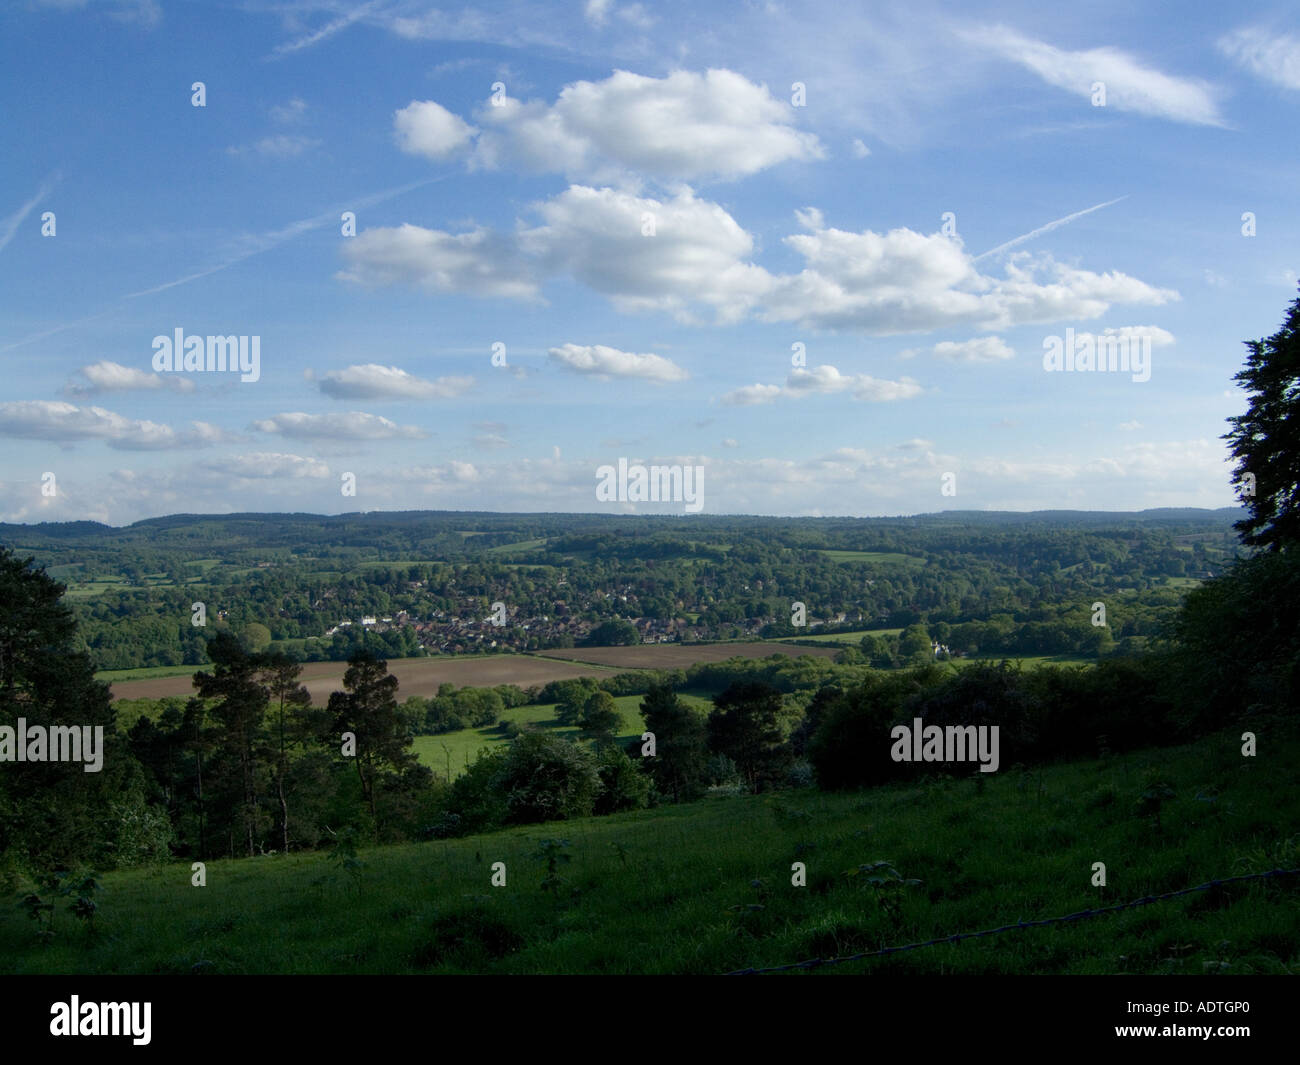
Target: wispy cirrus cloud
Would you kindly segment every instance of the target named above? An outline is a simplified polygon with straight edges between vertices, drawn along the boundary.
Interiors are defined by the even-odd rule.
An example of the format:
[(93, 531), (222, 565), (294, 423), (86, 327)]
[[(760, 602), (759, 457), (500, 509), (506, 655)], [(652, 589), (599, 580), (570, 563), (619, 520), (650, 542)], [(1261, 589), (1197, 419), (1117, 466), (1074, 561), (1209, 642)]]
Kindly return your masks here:
[(9, 215), (0, 221), (0, 251), (2, 251), (14, 237), (22, 223), (41, 201), (47, 197), (53, 190), (58, 180), (58, 174), (52, 174), (43, 181), (34, 195), (17, 209)]
[(1262, 79), (1285, 89), (1300, 90), (1300, 36), (1272, 32), (1261, 27), (1242, 27), (1220, 38), (1216, 43), (1219, 51), (1236, 62), (1243, 68)]
[(1050, 85), (1089, 100), (1096, 81), (1105, 85), (1106, 107), (1187, 124), (1213, 126), (1226, 125), (1219, 111), (1216, 88), (1204, 80), (1169, 75), (1114, 47), (1101, 47), (1079, 50), (1064, 49), (1027, 36), (1009, 27), (999, 25), (962, 29), (959, 35), (975, 46), (1026, 68)]

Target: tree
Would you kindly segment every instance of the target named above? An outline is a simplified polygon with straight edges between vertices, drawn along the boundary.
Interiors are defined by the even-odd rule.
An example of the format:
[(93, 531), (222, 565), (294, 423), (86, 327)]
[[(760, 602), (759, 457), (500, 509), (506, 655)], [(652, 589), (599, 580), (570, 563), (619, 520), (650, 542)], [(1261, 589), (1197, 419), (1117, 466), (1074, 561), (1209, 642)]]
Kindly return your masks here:
[(613, 696), (606, 691), (600, 690), (590, 695), (584, 705), (579, 723), (583, 731), (610, 738), (621, 725), (622, 719)]
[(638, 631), (632, 623), (623, 619), (612, 619), (601, 623), (593, 628), (583, 643), (587, 646), (625, 646), (636, 645), (641, 642)]
[(714, 698), (714, 710), (709, 714), (707, 726), (709, 749), (732, 759), (751, 789), (755, 791), (778, 778), (791, 761), (781, 726), (782, 700), (780, 691), (766, 684), (737, 682)]
[(1300, 297), (1293, 301), (1281, 330), (1266, 339), (1246, 342), (1249, 353), (1244, 368), (1233, 377), (1250, 395), (1247, 413), (1228, 419), (1233, 429), (1223, 437), (1231, 443), (1231, 453), (1236, 460), (1237, 492), (1250, 516), (1235, 524), (1247, 545), (1279, 550), (1294, 546), (1300, 538)]
[(208, 645), (208, 655), (215, 668), (211, 673), (200, 671), (193, 676), (193, 683), (201, 699), (215, 698), (221, 700), (212, 708), (211, 715), (218, 725), (219, 750), (236, 761), (238, 782), (233, 789), (239, 793), (237, 804), (240, 811), (241, 837), (250, 857), (255, 853), (255, 842), (260, 830), (258, 791), (267, 752), (264, 721), (267, 705), (267, 692), (256, 680), (257, 658), (246, 651), (237, 637), (228, 631), (217, 632)]
[(66, 589), (28, 559), (22, 559), (0, 546), (0, 726), (11, 729), (10, 742), (16, 744), (17, 719), (22, 718), (28, 727), (103, 728), (100, 771), (86, 772), (86, 761), (6, 761), (0, 764), (0, 860), (9, 857), (22, 864), (42, 868), (117, 860), (115, 830), (105, 833), (104, 816), (114, 801), (143, 788), (143, 773), (117, 731), (107, 685), (96, 681), (89, 655), (79, 648), (74, 617), (60, 599)]
[[(702, 794), (708, 759), (705, 720), (677, 696), (670, 686), (657, 684), (650, 687), (640, 705), (646, 729), (655, 736), (655, 757), (644, 759), (660, 794), (671, 796), (674, 801), (688, 801)], [(641, 741), (636, 739), (634, 746), (640, 754)]]
[(290, 789), (291, 754), (324, 738), (328, 713), (313, 712), (310, 695), (299, 679), (303, 666), (282, 654), (265, 655), (259, 662), (258, 678), (266, 692), (273, 716), (274, 765), (273, 774), (280, 811), (280, 830), (282, 854), (290, 851), (289, 807), (288, 798)]
[(343, 679), (344, 691), (331, 693), (328, 705), (338, 735), (349, 731), (355, 736), (356, 750), (354, 761), (363, 799), (369, 811), (377, 838), (381, 827), (377, 804), (377, 793), (384, 787), (417, 782), (422, 768), (425, 776), (432, 776), (410, 749), (414, 738), (396, 700), (398, 680), (387, 672), (387, 662), (364, 650), (353, 653)]

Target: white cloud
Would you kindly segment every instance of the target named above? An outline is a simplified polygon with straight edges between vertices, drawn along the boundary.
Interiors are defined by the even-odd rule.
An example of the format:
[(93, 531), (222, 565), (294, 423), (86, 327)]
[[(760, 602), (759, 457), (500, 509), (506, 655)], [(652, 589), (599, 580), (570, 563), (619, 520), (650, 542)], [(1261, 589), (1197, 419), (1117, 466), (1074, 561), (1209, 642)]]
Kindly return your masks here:
[(721, 441), (721, 445), (725, 448), (732, 449), (739, 448), (739, 442), (734, 438), (726, 438)]
[(282, 159), (295, 158), (323, 143), (320, 139), (299, 135), (278, 134), (266, 137), (249, 146), (227, 147), (227, 152), (232, 155), (254, 154), (265, 158)]
[(870, 156), (871, 152), (869, 148), (861, 138), (856, 138), (852, 141), (851, 150), (854, 157), (860, 159)]
[(976, 363), (1003, 361), (1014, 357), (1014, 352), (1001, 338), (993, 336), (958, 342), (946, 341), (936, 344), (933, 349), (933, 353), (936, 357), (950, 361)]
[(473, 378), (466, 376), (444, 376), (432, 381), (418, 378), (397, 367), (374, 364), (351, 365), (342, 370), (329, 371), (316, 380), (321, 392), (336, 399), (423, 399), (452, 398), (462, 394), (473, 384)]
[[(662, 201), (604, 188), (571, 186), (563, 194), (535, 206), (544, 224), (519, 234), (521, 243), (550, 272), (563, 271), (611, 299), (618, 310), (662, 310), (689, 321), (691, 304), (702, 303), (713, 308), (719, 321), (738, 321), (772, 283), (766, 271), (746, 261), (753, 252), (753, 239), (723, 208), (683, 190), (674, 199)], [(654, 236), (643, 236), (644, 215), (654, 217)]]
[(587, 20), (598, 26), (604, 25), (612, 5), (612, 0), (587, 0), (584, 10)]
[(1058, 48), (1003, 26), (995, 26), (964, 31), (962, 35), (980, 47), (1027, 68), (1047, 83), (1086, 99), (1091, 100), (1094, 82), (1105, 83), (1105, 107), (1191, 124), (1223, 126), (1212, 86), (1201, 80), (1171, 76), (1149, 67), (1122, 51), (1109, 47), (1072, 51)]
[(568, 369), (604, 380), (612, 378), (637, 378), (660, 383), (684, 380), (689, 377), (687, 371), (670, 360), (655, 354), (640, 354), (623, 351), (603, 345), (579, 345), (568, 343), (558, 347), (549, 348), (548, 354), (553, 360)]
[(507, 438), (498, 433), (482, 433), (475, 435), (472, 439), (473, 446), (481, 450), (493, 450), (507, 448), (511, 446)]
[(784, 239), (806, 262), (800, 273), (775, 275), (753, 262), (754, 238), (722, 207), (683, 188), (671, 199), (654, 199), (615, 189), (573, 185), (557, 196), (533, 205), (543, 224), (506, 233), (480, 228), (457, 235), (410, 225), (369, 230), (342, 245), (351, 266), (336, 277), (376, 285), (405, 281), (437, 291), (538, 300), (543, 278), (565, 275), (608, 297), (618, 311), (663, 311), (688, 324), (698, 321), (698, 309), (711, 308), (715, 322), (729, 325), (752, 315), (769, 322), (796, 322), (806, 327), (884, 335), (952, 328), (1007, 329), (1017, 325), (1096, 318), (1116, 304), (1161, 305), (1180, 296), (1116, 271), (1101, 274), (1056, 262), (1047, 254), (1010, 253), (1003, 265), (1003, 278), (981, 273), (958, 239), (901, 228), (884, 233), (846, 231), (827, 226), (821, 211), (810, 206), (794, 212), (804, 231)]
[(209, 446), (223, 437), (221, 431), (208, 423), (194, 422), (194, 430), (179, 433), (168, 425), (147, 420), (131, 419), (97, 406), (80, 407), (67, 402), (31, 400), (0, 403), (0, 436), (53, 441), (64, 444), (80, 440), (102, 440), (111, 447), (124, 450), (155, 450)]
[(1300, 90), (1300, 37), (1273, 33), (1258, 27), (1243, 27), (1220, 38), (1217, 44), (1221, 52), (1255, 75), (1278, 86), (1293, 90)]
[(64, 393), (74, 398), (109, 392), (170, 389), (181, 392), (192, 392), (195, 386), (191, 379), (177, 375), (167, 375), (144, 371), (107, 360), (81, 367), (76, 372), (80, 379), (75, 378), (64, 388)]
[(340, 279), (371, 286), (407, 282), (440, 292), (461, 292), (479, 296), (534, 300), (538, 298), (538, 286), (529, 263), (521, 261), (515, 238), (480, 227), (459, 235), (406, 224), (399, 227), (369, 228), (343, 244), (343, 253), (351, 267), (335, 275)]
[(507, 98), (503, 106), (486, 105), (475, 114), (482, 128), (474, 156), (475, 165), (487, 168), (514, 166), (542, 172), (559, 171), (571, 177), (608, 181), (643, 175), (663, 180), (730, 179), (752, 174), (786, 161), (822, 159), (825, 153), (815, 135), (794, 129), (795, 110), (761, 86), (730, 70), (712, 68), (703, 74), (680, 70), (658, 79), (619, 70), (601, 82), (578, 81), (565, 87), (553, 105)]
[(302, 439), (353, 440), (374, 440), (400, 438), (412, 439), (426, 437), (426, 433), (415, 426), (401, 426), (387, 418), (367, 413), (355, 412), (316, 415), (300, 412), (281, 413), (270, 418), (253, 421), (252, 427), (258, 431)]
[(417, 154), (436, 161), (444, 160), (468, 146), (478, 131), (454, 114), (433, 101), (412, 101), (408, 106), (395, 112), (394, 119), (395, 136), (400, 149), (410, 154)]
[(289, 478), (305, 478), (318, 479), (330, 476), (328, 464), (316, 459), (283, 453), (256, 452), (224, 456), (219, 460), (213, 460), (203, 464), (211, 471), (243, 479), (259, 480)]
[(723, 395), (722, 402), (731, 405), (757, 405), (771, 402), (781, 395), (783, 389), (778, 385), (767, 385), (761, 383), (738, 388)]
[(920, 394), (922, 390), (918, 383), (906, 377), (896, 381), (875, 378), (865, 374), (843, 374), (833, 365), (821, 365), (810, 369), (795, 369), (790, 373), (784, 386), (758, 384), (742, 387), (727, 393), (722, 398), (722, 402), (732, 405), (752, 405), (774, 401), (778, 396), (797, 397), (815, 394), (831, 394), (847, 392), (857, 401), (886, 402), (910, 398)]
[(882, 335), (964, 326), (1003, 330), (1014, 325), (1097, 317), (1115, 303), (1161, 304), (1179, 298), (1175, 291), (1156, 288), (1119, 272), (1099, 274), (1061, 264), (1044, 255), (1012, 254), (1006, 262), (1004, 279), (981, 274), (959, 241), (938, 234), (924, 235), (902, 227), (881, 235), (870, 230), (857, 233), (824, 227), (819, 217), (798, 211), (799, 220), (810, 232), (788, 236), (784, 241), (804, 258), (806, 266), (799, 274), (776, 277), (759, 316), (768, 321), (794, 321), (813, 328), (844, 329)]
[(299, 121), (304, 117), (307, 110), (307, 104), (302, 98), (295, 96), (283, 104), (273, 106), (270, 110), (271, 119), (282, 124), (290, 124)]

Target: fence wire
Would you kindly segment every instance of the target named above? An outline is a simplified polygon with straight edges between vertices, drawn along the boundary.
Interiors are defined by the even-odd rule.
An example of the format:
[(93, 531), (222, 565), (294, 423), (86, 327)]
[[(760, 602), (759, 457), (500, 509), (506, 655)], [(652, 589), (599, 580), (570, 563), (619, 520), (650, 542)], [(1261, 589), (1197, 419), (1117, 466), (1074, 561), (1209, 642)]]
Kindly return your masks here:
[(813, 969), (909, 951), (937, 945), (990, 936), (1010, 931), (1067, 923), (1139, 907), (1235, 883), (1269, 878), (1300, 875), (1300, 868), (1292, 869), (1275, 869), (1265, 872), (1213, 880), (1196, 886), (1158, 895), (1147, 896), (1128, 902), (1100, 908), (1084, 910), (1062, 916), (1033, 921), (1023, 921), (986, 930), (953, 934), (920, 942), (838, 957), (810, 959), (778, 966), (742, 969), (729, 972), (724, 975), (756, 975), (797, 970)]

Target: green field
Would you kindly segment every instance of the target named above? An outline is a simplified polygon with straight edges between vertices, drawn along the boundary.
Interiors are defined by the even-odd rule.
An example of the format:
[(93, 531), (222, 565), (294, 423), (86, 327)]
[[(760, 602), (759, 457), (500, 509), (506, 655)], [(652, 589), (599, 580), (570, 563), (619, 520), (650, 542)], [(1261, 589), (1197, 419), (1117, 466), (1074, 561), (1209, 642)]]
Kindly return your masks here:
[(108, 682), (138, 680), (191, 675), (200, 670), (212, 668), (206, 665), (179, 665), (175, 666), (142, 667), (116, 670), (103, 670), (95, 673), (95, 679)]
[[(446, 776), (449, 767), (452, 780), (463, 773), (467, 765), (474, 760), (481, 747), (493, 748), (508, 744), (509, 740), (496, 727), (478, 728), (431, 736), (415, 736), (414, 749), (421, 762), (429, 766), (436, 774)], [(566, 739), (577, 739), (580, 730), (562, 725), (555, 720), (555, 704), (534, 704), (506, 709), (501, 716), (502, 721), (545, 728)], [(638, 710), (643, 696), (617, 696), (614, 700), (624, 722), (618, 734), (621, 743), (640, 736), (645, 726)], [(682, 700), (707, 711), (712, 704), (702, 696), (678, 693)]]
[[(507, 830), (491, 835), (361, 850), (357, 880), (318, 852), (207, 863), (207, 887), (191, 887), (190, 862), (104, 875), (93, 937), (60, 907), (51, 943), (39, 944), (30, 920), (15, 906), (0, 908), (0, 957), (10, 974), (239, 973), (712, 973), (871, 950), (1071, 913), (1247, 873), (1300, 866), (1300, 741), (1275, 734), (1257, 759), (1242, 760), (1238, 728), (1187, 747), (1089, 760), (1028, 773), (1008, 768), (839, 795), (807, 790), (763, 796), (712, 797), (701, 803)], [(813, 971), (807, 975), (1139, 973), (1174, 974), (1295, 973), (1300, 967), (1300, 883), (1282, 878), (1241, 883), (1100, 917), (922, 949)], [(560, 891), (544, 892), (540, 840), (567, 839)], [(1135, 805), (1156, 775), (1173, 789), (1158, 823)], [(807, 864), (807, 887), (790, 885), (794, 861)], [(489, 886), (494, 861), (506, 865), (506, 886)], [(1097, 861), (1107, 863), (1107, 887), (1090, 886)], [(911, 884), (898, 883), (884, 870), (857, 871), (885, 861)]]
[(784, 642), (812, 641), (820, 643), (841, 644), (848, 646), (857, 646), (863, 637), (868, 635), (877, 636), (900, 635), (903, 628), (887, 628), (885, 629), (857, 630), (853, 631), (781, 638), (772, 638)]
[(881, 552), (833, 549), (820, 549), (820, 553), (832, 560), (841, 563), (869, 563), (887, 565), (920, 566), (924, 565), (924, 559), (896, 552)]

